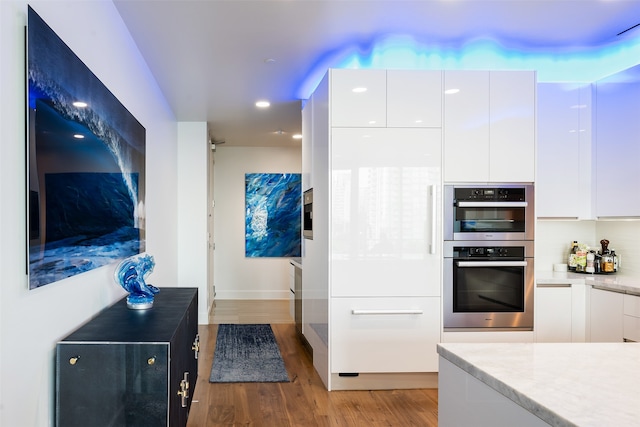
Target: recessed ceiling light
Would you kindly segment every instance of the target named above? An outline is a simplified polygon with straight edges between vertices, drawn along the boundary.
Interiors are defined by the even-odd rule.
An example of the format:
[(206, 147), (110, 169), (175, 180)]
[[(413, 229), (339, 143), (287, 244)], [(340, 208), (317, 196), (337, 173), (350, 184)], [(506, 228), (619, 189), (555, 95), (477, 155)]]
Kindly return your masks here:
[(296, 139), (302, 139), (302, 135), (300, 134), (295, 134), (291, 136), (293, 137), (291, 138)]
[(85, 102), (80, 101), (76, 101), (75, 103), (74, 101), (72, 105), (78, 108), (84, 108), (88, 106), (89, 105)]
[(352, 92), (357, 93), (362, 93), (367, 91), (367, 88), (365, 87), (356, 87), (352, 89)]
[(255, 103), (255, 105), (256, 107), (261, 108), (267, 108), (270, 106), (270, 102), (266, 100), (260, 100)]

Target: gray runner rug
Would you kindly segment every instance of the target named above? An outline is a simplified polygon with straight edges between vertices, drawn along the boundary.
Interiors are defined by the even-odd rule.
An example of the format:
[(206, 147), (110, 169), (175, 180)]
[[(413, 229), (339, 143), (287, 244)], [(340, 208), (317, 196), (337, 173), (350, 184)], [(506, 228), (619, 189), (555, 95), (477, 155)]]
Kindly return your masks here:
[(213, 383), (256, 382), (286, 382), (290, 381), (273, 332), (269, 324), (220, 324), (218, 328), (214, 357), (209, 381)]

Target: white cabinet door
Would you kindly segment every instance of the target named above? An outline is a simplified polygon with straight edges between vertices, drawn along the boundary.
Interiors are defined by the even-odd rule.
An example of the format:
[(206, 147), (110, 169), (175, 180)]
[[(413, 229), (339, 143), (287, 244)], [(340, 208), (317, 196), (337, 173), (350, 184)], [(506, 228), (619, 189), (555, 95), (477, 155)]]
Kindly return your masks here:
[(636, 342), (640, 342), (640, 296), (630, 295), (626, 294), (624, 297), (624, 318), (623, 335), (624, 339)]
[[(616, 75), (609, 79), (597, 82), (596, 87), (596, 178), (596, 217), (640, 217), (640, 191), (629, 191), (640, 187), (640, 121), (638, 111), (640, 111), (640, 77), (632, 75), (627, 79), (623, 79)], [(634, 67), (636, 74), (640, 73), (640, 67)]]
[(440, 296), (441, 247), (441, 221), (440, 217), (441, 195), (441, 129), (386, 128), (382, 129), (334, 128), (332, 132), (331, 151), (332, 159), (331, 170), (330, 295), (335, 296)]
[(571, 284), (561, 285), (546, 285), (538, 284), (536, 288), (535, 301), (535, 328), (536, 342), (572, 342), (572, 314), (571, 307), (572, 305)]
[(535, 73), (528, 71), (490, 71), (490, 78), (490, 182), (533, 182), (535, 178)]
[(440, 297), (428, 297), (426, 298), (332, 298), (331, 307), (331, 373), (437, 372), (438, 368), (437, 344), (440, 340)]
[(525, 71), (444, 71), (444, 182), (533, 182), (535, 178), (535, 72)]
[(535, 333), (537, 342), (586, 342), (586, 286), (581, 284), (558, 284), (538, 283), (536, 287), (535, 302)]
[(538, 218), (575, 218), (586, 219), (592, 217), (591, 206), (592, 195), (591, 179), (591, 84), (541, 83), (537, 85), (537, 141), (536, 210)]
[(330, 99), (331, 127), (385, 127), (387, 102), (386, 97), (386, 70), (339, 69), (331, 69), (330, 74)]
[(442, 72), (431, 70), (387, 70), (387, 127), (442, 127)]
[(444, 71), (444, 182), (486, 182), (489, 178), (489, 90), (490, 73), (486, 71)]
[(592, 288), (590, 289), (590, 342), (623, 342), (623, 300), (624, 294)]

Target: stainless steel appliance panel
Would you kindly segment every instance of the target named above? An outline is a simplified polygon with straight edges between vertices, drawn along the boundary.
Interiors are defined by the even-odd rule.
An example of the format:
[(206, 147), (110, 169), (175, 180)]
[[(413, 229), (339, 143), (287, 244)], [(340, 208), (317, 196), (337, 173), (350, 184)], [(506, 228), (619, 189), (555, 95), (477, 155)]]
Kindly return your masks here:
[(533, 311), (534, 273), (533, 242), (497, 241), (486, 242), (472, 241), (447, 241), (444, 247), (444, 276), (443, 311), (444, 329), (449, 331), (465, 329), (476, 330), (488, 329), (521, 330), (533, 330)]
[(307, 189), (303, 194), (303, 237), (312, 240), (313, 238), (313, 189)]
[(534, 211), (534, 186), (522, 184), (492, 184), (490, 185), (445, 185), (444, 190), (444, 240), (517, 240), (522, 241), (534, 239), (535, 216)]

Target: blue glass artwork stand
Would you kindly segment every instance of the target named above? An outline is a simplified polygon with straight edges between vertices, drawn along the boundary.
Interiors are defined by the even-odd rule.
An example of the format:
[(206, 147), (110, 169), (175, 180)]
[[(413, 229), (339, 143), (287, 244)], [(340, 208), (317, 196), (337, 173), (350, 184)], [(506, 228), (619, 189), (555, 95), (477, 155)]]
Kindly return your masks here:
[(142, 253), (125, 259), (117, 266), (114, 274), (116, 282), (120, 284), (129, 294), (126, 300), (128, 308), (132, 309), (141, 310), (150, 309), (153, 305), (154, 297), (160, 290), (156, 287), (145, 282), (147, 276), (153, 271), (155, 264), (154, 258), (146, 253)]

